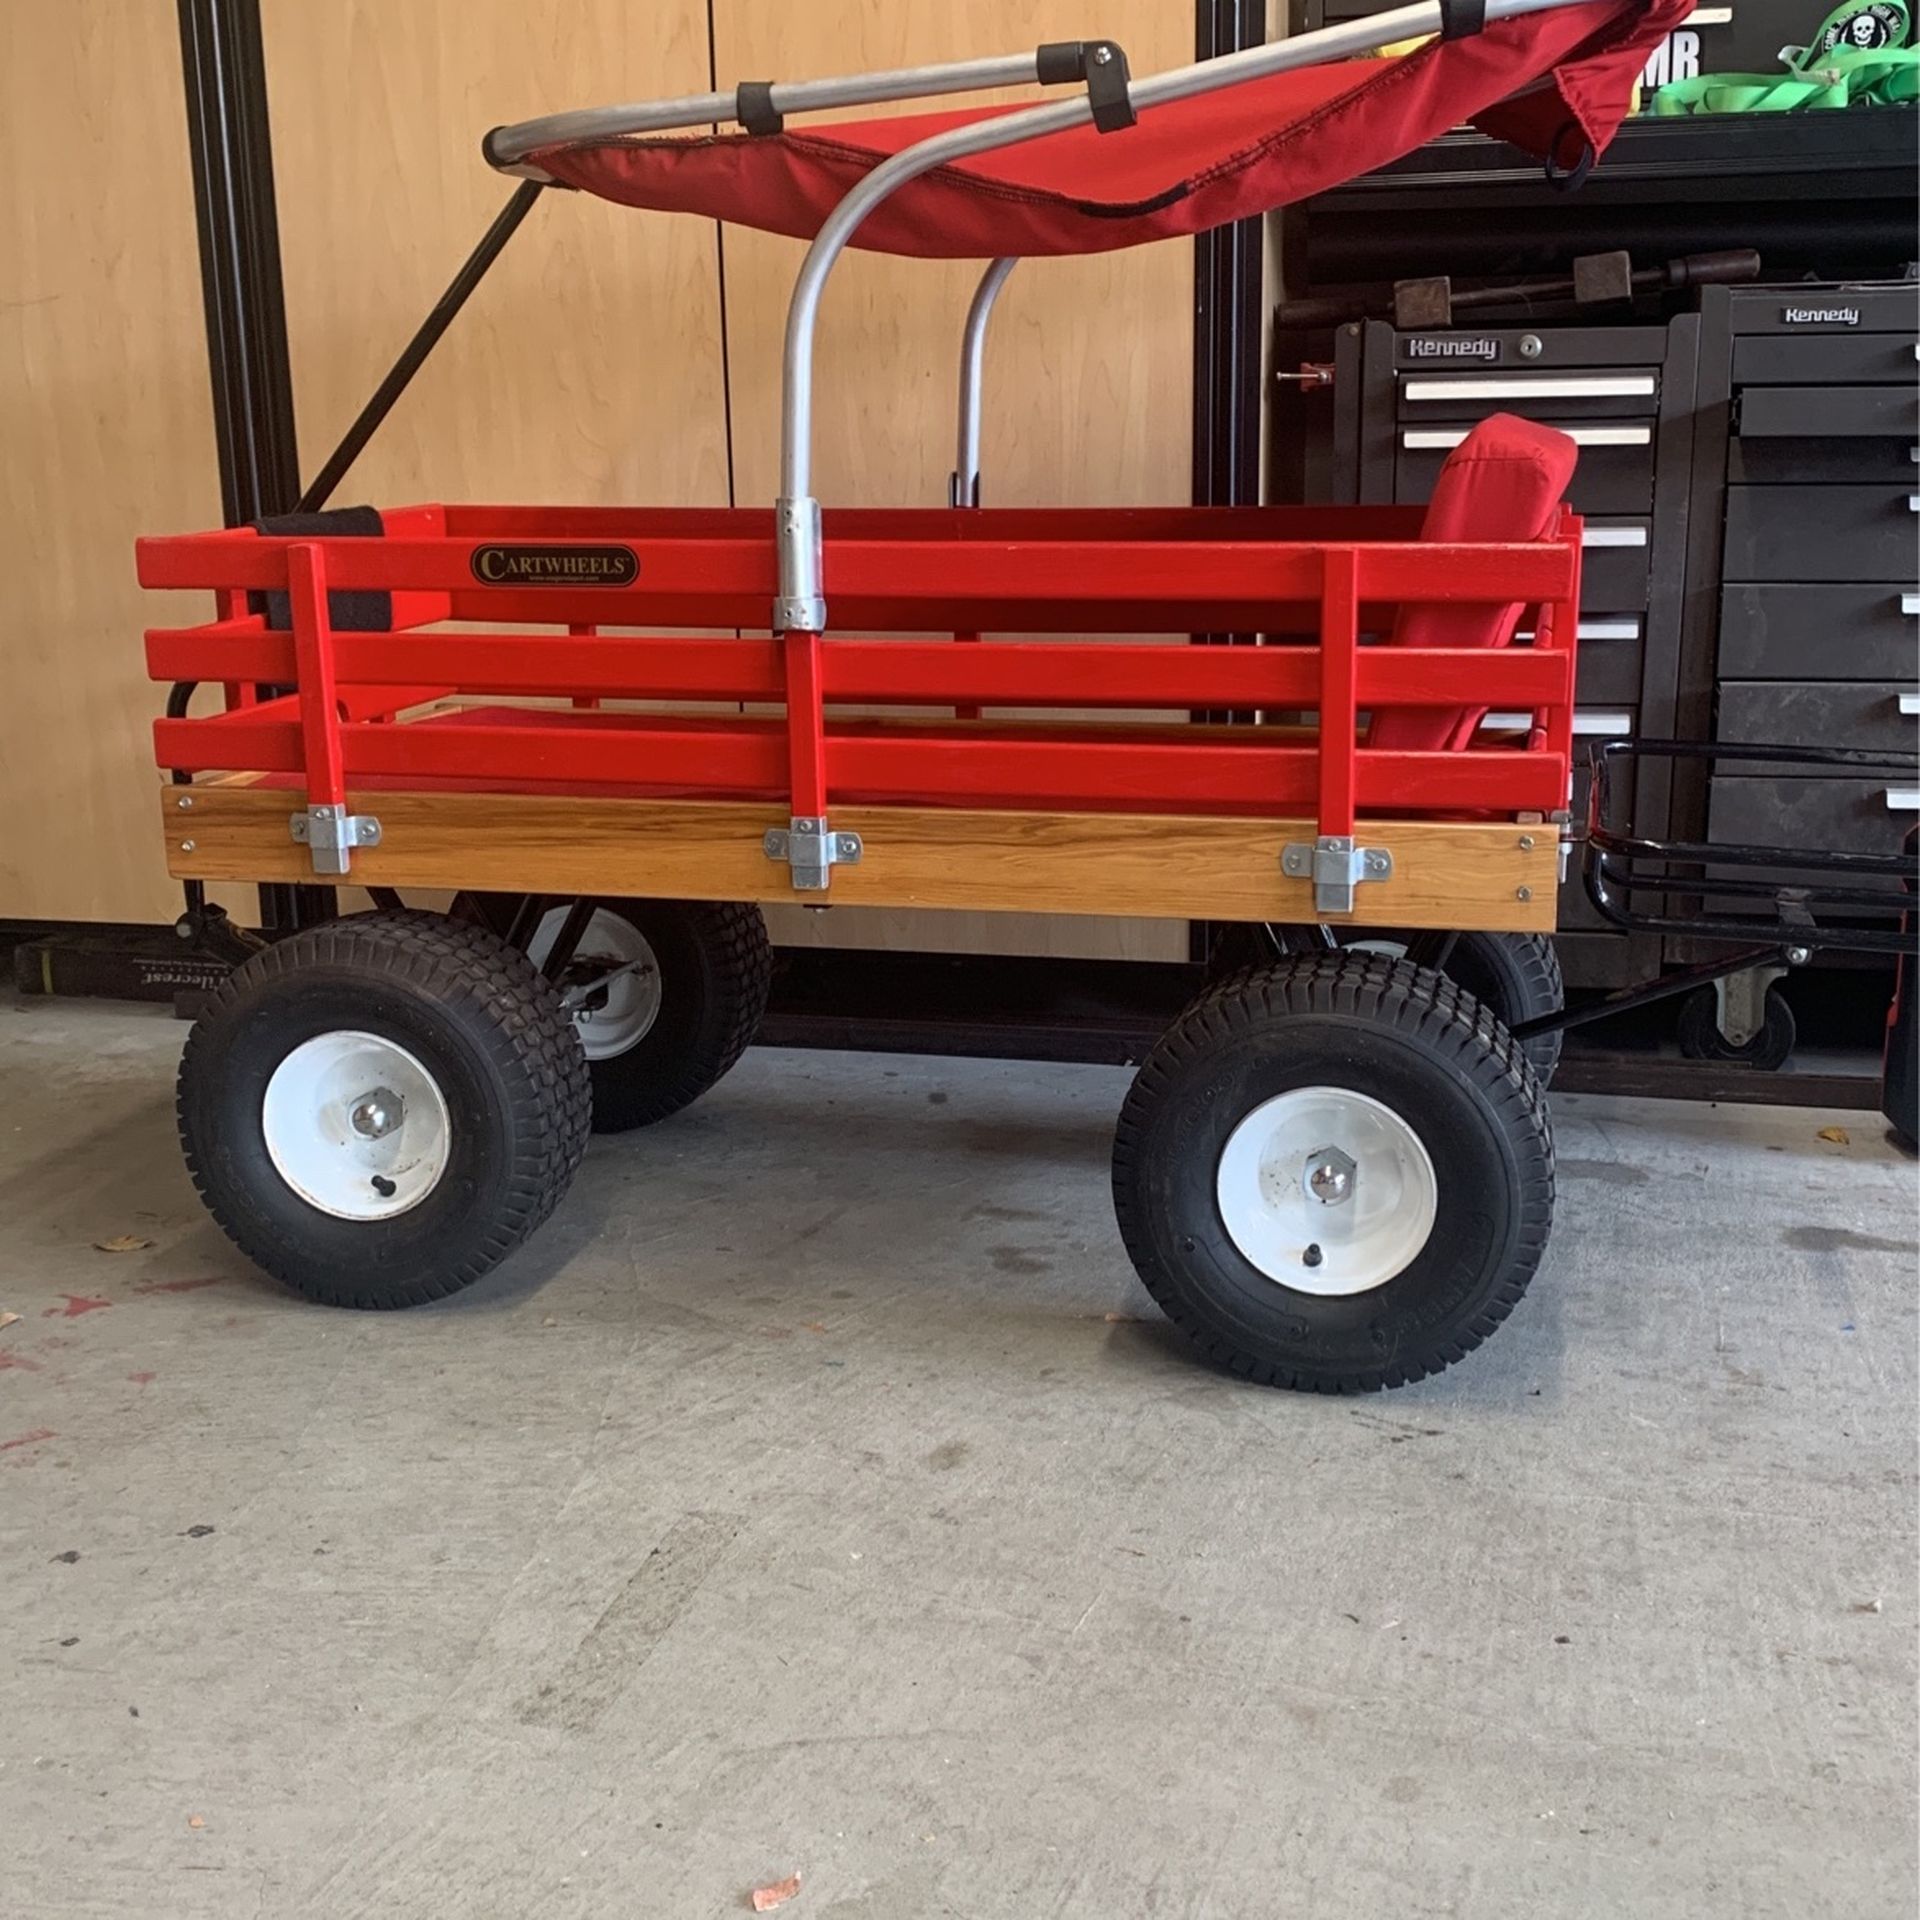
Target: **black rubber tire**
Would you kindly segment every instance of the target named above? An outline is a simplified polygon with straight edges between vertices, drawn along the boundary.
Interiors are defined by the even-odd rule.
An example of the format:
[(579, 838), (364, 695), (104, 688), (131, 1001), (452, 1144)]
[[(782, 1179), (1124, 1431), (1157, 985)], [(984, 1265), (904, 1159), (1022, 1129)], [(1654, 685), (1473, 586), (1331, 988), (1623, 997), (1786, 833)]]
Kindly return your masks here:
[[(404, 910), (349, 917), (291, 936), (256, 955), (222, 985), (189, 1034), (178, 1077), (177, 1118), (190, 1174), (217, 1223), (257, 1265), (312, 1300), (346, 1308), (393, 1309), (423, 1304), (470, 1286), (525, 1241), (564, 1196), (588, 1142), (591, 1090), (577, 1031), (550, 985), (525, 957), (492, 933), (430, 913)], [(261, 1107), (272, 1072), (302, 1041), (339, 1029), (371, 1032), (405, 1046), (435, 1076), (450, 1113), (452, 1158), (435, 1188), (410, 1211), (384, 1221), (348, 1221), (315, 1208), (281, 1177), (266, 1148)]]
[[(1564, 978), (1552, 940), (1544, 935), (1467, 931), (1459, 934), (1442, 970), (1485, 1006), (1509, 1029), (1534, 1018), (1563, 1011), (1565, 1003)], [(1521, 1043), (1543, 1086), (1550, 1085), (1561, 1056), (1564, 1035), (1558, 1031), (1532, 1036)], [(1408, 957), (1422, 964), (1420, 943), (1411, 944)]]
[[(1124, 1243), (1150, 1294), (1213, 1362), (1258, 1382), (1304, 1390), (1351, 1393), (1401, 1385), (1439, 1371), (1481, 1344), (1523, 1296), (1549, 1239), (1554, 1201), (1554, 1150), (1542, 1089), (1523, 1050), (1485, 1008), (1442, 975), (1378, 955), (1325, 953), (1252, 969), (1202, 995), (1153, 1049), (1128, 1094), (1116, 1134), (1113, 1169), (1116, 1211)], [(1275, 1094), (1313, 1084), (1351, 1087), (1394, 1109), (1417, 1130), (1436, 1171), (1437, 1213), (1428, 1242), (1400, 1274), (1368, 1292), (1342, 1297), (1307, 1294), (1270, 1279), (1242, 1255), (1223, 1224), (1214, 1187), (1220, 1152), (1241, 1118)]]
[(1797, 1040), (1797, 1026), (1790, 1006), (1777, 986), (1769, 986), (1765, 997), (1763, 1026), (1743, 1044), (1734, 1045), (1719, 1030), (1717, 996), (1712, 985), (1684, 997), (1678, 1016), (1678, 1038), (1682, 1054), (1689, 1059), (1742, 1065), (1760, 1071), (1777, 1071), (1789, 1059)]
[[(1564, 1010), (1566, 989), (1553, 941), (1544, 935), (1465, 931), (1456, 934), (1441, 970), (1483, 1003), (1507, 1027)], [(1359, 945), (1390, 948), (1417, 965), (1431, 966), (1447, 934), (1422, 930), (1342, 928), (1333, 935), (1343, 950)], [(1556, 1032), (1535, 1035), (1522, 1043), (1543, 1085), (1550, 1085), (1561, 1056), (1564, 1034)], [(1302, 952), (1327, 951), (1315, 928), (1285, 931), (1303, 936)], [(1252, 959), (1253, 948), (1243, 945), (1239, 965)]]
[(736, 1063), (759, 1030), (772, 980), (772, 952), (761, 910), (751, 904), (601, 898), (592, 904), (627, 921), (649, 942), (659, 966), (662, 1008), (652, 1027), (627, 1052), (591, 1062), (594, 1131), (619, 1132), (653, 1124), (681, 1110), (715, 1085)]

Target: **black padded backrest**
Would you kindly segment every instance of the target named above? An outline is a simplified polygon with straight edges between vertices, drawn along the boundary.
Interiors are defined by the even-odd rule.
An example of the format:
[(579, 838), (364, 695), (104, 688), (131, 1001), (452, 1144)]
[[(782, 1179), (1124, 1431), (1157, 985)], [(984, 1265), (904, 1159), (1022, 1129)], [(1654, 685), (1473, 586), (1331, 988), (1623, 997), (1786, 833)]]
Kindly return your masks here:
[[(251, 523), (258, 533), (276, 537), (384, 537), (384, 525), (379, 511), (371, 506), (351, 506), (315, 512), (266, 516)], [(376, 590), (328, 591), (329, 622), (336, 632), (383, 632), (392, 629), (391, 594)], [(249, 593), (249, 611), (265, 614), (271, 627), (282, 631), (292, 627), (288, 595), (272, 591)]]

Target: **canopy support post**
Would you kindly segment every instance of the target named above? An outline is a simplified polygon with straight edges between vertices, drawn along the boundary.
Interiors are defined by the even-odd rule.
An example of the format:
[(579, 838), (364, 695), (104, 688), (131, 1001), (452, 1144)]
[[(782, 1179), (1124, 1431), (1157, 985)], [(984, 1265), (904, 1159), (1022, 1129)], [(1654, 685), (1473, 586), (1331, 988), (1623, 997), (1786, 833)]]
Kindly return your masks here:
[[(1097, 122), (1094, 102), (1086, 94), (947, 129), (893, 155), (861, 179), (823, 222), (803, 262), (790, 300), (783, 357), (781, 483), (776, 504), (779, 583), (773, 614), (777, 631), (803, 621), (815, 632), (825, 627), (818, 503), (812, 492), (814, 349), (821, 296), (834, 266), (867, 215), (901, 187), (938, 167)], [(1438, 0), (1420, 2), (1138, 80), (1130, 88), (1134, 111), (1211, 93), (1242, 81), (1365, 52), (1438, 31), (1445, 23)], [(1486, 18), (1496, 21), (1577, 4), (1582, 0), (1486, 0)]]
[(857, 183), (823, 223), (797, 275), (789, 306), (783, 359), (781, 485), (776, 504), (776, 537), (779, 583), (773, 617), (774, 630), (825, 630), (819, 503), (812, 493), (813, 367), (819, 305), (831, 269), (866, 216), (901, 186), (942, 164), (1092, 122), (1092, 103), (1083, 95), (1027, 109), (1002, 119), (959, 126), (922, 141), (891, 157)]
[(949, 484), (950, 507), (978, 507), (981, 496), (980, 458), (985, 339), (997, 298), (1018, 262), (1016, 257), (1001, 257), (988, 266), (973, 297), (964, 327), (959, 385), (959, 411), (956, 467)]
[(394, 407), (421, 366), (498, 257), (544, 189), (543, 181), (522, 180), (454, 277), (297, 503), (295, 512), (312, 513), (323, 507), (364, 447)]

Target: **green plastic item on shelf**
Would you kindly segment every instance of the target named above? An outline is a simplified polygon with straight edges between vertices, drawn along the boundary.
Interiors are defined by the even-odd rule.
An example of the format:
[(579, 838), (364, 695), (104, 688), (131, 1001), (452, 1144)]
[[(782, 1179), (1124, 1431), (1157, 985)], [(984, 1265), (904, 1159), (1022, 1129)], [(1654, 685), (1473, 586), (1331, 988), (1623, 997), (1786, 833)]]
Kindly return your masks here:
[(1913, 21), (1907, 0), (1847, 0), (1824, 19), (1808, 46), (1782, 48), (1783, 73), (1703, 75), (1662, 85), (1650, 95), (1644, 111), (1654, 116), (1770, 111), (1781, 112), (1911, 103), (1920, 97), (1920, 50), (1911, 45)]

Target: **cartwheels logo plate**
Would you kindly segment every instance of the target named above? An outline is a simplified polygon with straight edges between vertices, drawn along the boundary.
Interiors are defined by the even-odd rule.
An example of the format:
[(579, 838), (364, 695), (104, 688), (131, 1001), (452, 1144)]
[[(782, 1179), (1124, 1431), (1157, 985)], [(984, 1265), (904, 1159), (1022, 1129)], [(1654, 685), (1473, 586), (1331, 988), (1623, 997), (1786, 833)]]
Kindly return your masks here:
[(506, 587), (624, 587), (633, 584), (640, 572), (638, 556), (627, 546), (490, 544), (474, 548), (469, 564), (474, 578), (483, 585)]

